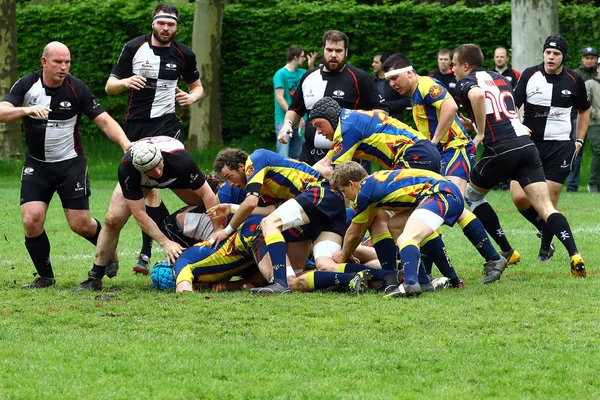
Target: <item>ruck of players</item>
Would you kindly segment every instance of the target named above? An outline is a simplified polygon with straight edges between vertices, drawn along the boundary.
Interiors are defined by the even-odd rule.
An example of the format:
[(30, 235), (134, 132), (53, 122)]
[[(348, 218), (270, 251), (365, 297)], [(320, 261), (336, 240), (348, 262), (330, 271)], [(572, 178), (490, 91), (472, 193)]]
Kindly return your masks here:
[[(178, 292), (244, 290), (261, 296), (322, 290), (357, 293), (375, 291), (388, 298), (411, 297), (439, 290), (468, 290), (459, 266), (450, 261), (456, 246), (443, 231), (459, 228), (468, 241), (469, 261), (480, 266), (483, 278), (468, 285), (505, 284), (501, 279), (511, 265), (525, 260), (543, 263), (555, 256), (555, 245), (567, 249), (564, 267), (574, 277), (585, 278), (587, 268), (574, 236), (576, 221), (569, 221), (557, 208), (560, 193), (588, 130), (591, 106), (583, 77), (563, 65), (570, 48), (563, 36), (549, 36), (540, 50), (543, 62), (519, 73), (509, 68), (506, 48), (498, 48), (493, 71), (483, 69), (484, 55), (476, 44), (462, 44), (452, 51), (439, 51), (440, 70), (430, 76), (420, 76), (409, 58), (400, 53), (376, 53), (376, 79), (347, 62), (350, 41), (342, 31), (330, 30), (322, 36), (320, 65), (300, 68), (307, 55), (301, 47), (289, 47), (286, 66), (274, 76), (277, 150), (224, 148), (216, 155), (211, 171), (201, 171), (180, 137), (181, 121), (175, 112), (175, 103), (184, 108), (202, 99), (203, 87), (193, 51), (175, 39), (180, 20), (177, 7), (162, 2), (153, 10), (151, 32), (126, 42), (112, 71), (107, 71), (106, 92), (111, 95), (128, 94), (128, 106), (122, 126), (106, 113), (84, 81), (70, 74), (71, 54), (66, 44), (52, 41), (43, 48), (40, 70), (23, 76), (0, 104), (0, 123), (22, 119), (27, 147), (21, 178), (20, 200), (26, 247), (37, 275), (33, 282), (23, 282), (23, 289), (42, 289), (56, 285), (50, 243), (44, 227), (49, 203), (57, 191), (70, 229), (91, 243), (92, 264), (75, 291), (101, 291), (106, 279), (133, 272), (142, 277), (151, 276), (153, 286)], [(94, 216), (89, 200), (91, 190), (79, 121), (83, 113), (125, 152), (116, 171), (117, 180), (104, 219)], [(523, 224), (534, 224), (540, 242), (538, 254), (523, 254), (502, 228), (502, 217), (486, 199), (487, 192), (507, 182), (516, 209), (524, 216)], [(134, 266), (125, 266), (118, 260), (120, 233), (131, 216), (138, 225), (142, 239)], [(414, 125), (395, 118), (411, 103)], [(164, 204), (160, 191), (171, 190), (182, 203)], [(180, 77), (186, 82), (187, 92), (177, 88)], [(156, 241), (163, 253), (151, 252)], [(316, 54), (309, 54), (309, 63), (315, 63)]]

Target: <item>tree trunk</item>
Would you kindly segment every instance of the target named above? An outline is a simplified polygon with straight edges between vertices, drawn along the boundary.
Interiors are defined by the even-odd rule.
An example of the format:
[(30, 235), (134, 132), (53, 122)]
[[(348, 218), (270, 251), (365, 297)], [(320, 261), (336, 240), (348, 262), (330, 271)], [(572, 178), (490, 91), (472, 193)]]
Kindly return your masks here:
[[(16, 0), (0, 0), (0, 101), (4, 98), (17, 79), (17, 43), (16, 20)], [(20, 136), (20, 122), (15, 122), (10, 124), (0, 123), (0, 159), (5, 160), (10, 160), (19, 157), (22, 151)]]
[(548, 36), (559, 33), (558, 8), (558, 0), (511, 0), (512, 45), (512, 68), (521, 71), (528, 67), (539, 64), (543, 61), (543, 43)]
[(224, 0), (197, 0), (195, 8), (193, 34), (192, 48), (196, 55), (201, 80), (204, 87), (204, 99), (191, 106), (190, 112), (191, 116), (188, 147), (195, 150), (204, 149), (210, 146), (222, 146), (219, 67), (220, 61), (221, 29), (224, 6)]

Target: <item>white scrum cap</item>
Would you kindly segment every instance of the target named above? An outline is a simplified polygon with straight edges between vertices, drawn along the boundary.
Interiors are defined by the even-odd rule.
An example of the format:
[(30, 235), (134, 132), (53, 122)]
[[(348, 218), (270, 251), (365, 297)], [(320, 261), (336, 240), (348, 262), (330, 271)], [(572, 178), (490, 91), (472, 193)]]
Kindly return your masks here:
[(132, 163), (137, 170), (144, 173), (153, 169), (164, 159), (161, 152), (156, 145), (147, 140), (143, 140), (136, 143), (131, 149)]

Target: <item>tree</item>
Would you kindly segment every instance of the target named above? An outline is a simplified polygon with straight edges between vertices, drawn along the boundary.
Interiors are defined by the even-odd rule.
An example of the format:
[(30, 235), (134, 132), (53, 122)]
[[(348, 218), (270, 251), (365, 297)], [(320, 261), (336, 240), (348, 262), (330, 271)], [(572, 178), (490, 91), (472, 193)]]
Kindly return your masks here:
[(204, 90), (204, 99), (191, 106), (191, 118), (189, 132), (188, 147), (192, 149), (203, 149), (209, 146), (222, 146), (220, 92), (220, 81), (219, 81), (221, 33), (224, 5), (224, 0), (197, 0), (195, 8), (192, 47), (197, 57), (197, 62)]
[[(0, 0), (0, 100), (3, 99), (17, 79), (17, 41), (16, 18), (16, 0)], [(20, 140), (20, 123), (15, 122), (8, 124), (0, 123), (0, 159), (7, 160), (13, 159), (20, 156), (22, 148)]]
[(512, 37), (512, 67), (517, 70), (522, 71), (526, 68), (542, 62), (542, 50), (545, 39), (550, 35), (559, 33), (558, 8), (558, 0), (511, 0), (511, 7)]

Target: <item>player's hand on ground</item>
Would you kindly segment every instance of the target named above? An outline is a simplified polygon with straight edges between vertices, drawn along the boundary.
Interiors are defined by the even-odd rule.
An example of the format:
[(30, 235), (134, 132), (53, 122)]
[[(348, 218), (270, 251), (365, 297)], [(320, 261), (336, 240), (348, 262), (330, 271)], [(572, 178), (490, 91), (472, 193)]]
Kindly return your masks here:
[(183, 91), (177, 87), (176, 89), (176, 93), (175, 98), (179, 105), (182, 106), (186, 106), (190, 105), (194, 103), (194, 100), (192, 96), (188, 93)]
[(220, 230), (218, 231), (213, 233), (210, 237), (209, 242), (214, 242), (214, 243), (213, 247), (217, 247), (222, 241), (227, 239), (230, 236), (224, 231), (226, 230)]
[(278, 134), (278, 141), (283, 144), (287, 144), (288, 143), (287, 136), (288, 134), (291, 138), (293, 134), (292, 130), (292, 126), (288, 123), (286, 122), (281, 129)]
[(213, 219), (220, 218), (224, 218), (228, 217), (231, 212), (231, 204), (227, 203), (223, 203), (213, 207), (208, 210), (207, 210), (206, 214), (209, 218)]
[(142, 76), (138, 75), (134, 75), (129, 78), (125, 79), (125, 86), (130, 89), (139, 90), (143, 89), (146, 85), (146, 78)]
[(24, 110), (26, 115), (32, 117), (36, 117), (42, 119), (47, 119), (49, 114), (52, 110), (48, 107), (41, 105), (35, 105), (30, 107), (26, 107)]
[(164, 243), (160, 243), (166, 256), (167, 260), (170, 264), (174, 264), (176, 260), (181, 254), (185, 249), (179, 244), (170, 240), (166, 240)]

